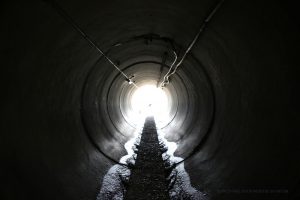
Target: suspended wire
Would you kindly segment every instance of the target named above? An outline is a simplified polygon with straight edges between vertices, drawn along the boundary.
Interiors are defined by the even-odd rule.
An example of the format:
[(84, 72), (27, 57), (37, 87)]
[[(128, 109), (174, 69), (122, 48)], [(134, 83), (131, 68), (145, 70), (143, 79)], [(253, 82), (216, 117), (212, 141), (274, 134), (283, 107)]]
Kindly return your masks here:
[(129, 84), (133, 84), (136, 87), (138, 87), (133, 80), (132, 81), (133, 76), (130, 76), (130, 77), (121, 70), (116, 63), (109, 58), (97, 44), (97, 43), (90, 38), (84, 31), (72, 18), (56, 1), (52, 0), (49, 1), (55, 10), (72, 26), (88, 43), (97, 50), (100, 54), (124, 76), (126, 80)]
[[(88, 43), (92, 46), (111, 64), (125, 77), (129, 84), (133, 84), (135, 87), (139, 87), (132, 80), (133, 76), (129, 76), (124, 73), (118, 66), (118, 65), (113, 62), (100, 48), (83, 30), (67, 13), (56, 1), (52, 0), (48, 0), (47, 2), (50, 2), (55, 10), (78, 32)], [(218, 10), (225, 0), (220, 0), (217, 5), (216, 5), (212, 11), (204, 21), (200, 27), (196, 35), (190, 44), (178, 63), (175, 66), (175, 62), (176, 64), (178, 58), (177, 54), (174, 49), (173, 51), (175, 58), (163, 80), (161, 84), (161, 88), (165, 87), (170, 81), (169, 82), (169, 77), (175, 74), (178, 68), (182, 63), (198, 39), (200, 35), (204, 30), (205, 29), (207, 24), (215, 14), (217, 10)], [(193, 152), (186, 157), (186, 158), (179, 162), (173, 164), (172, 168), (176, 167), (195, 154), (195, 150)], [(116, 163), (122, 165), (127, 166), (127, 165), (119, 162), (111, 158), (110, 157), (103, 153), (107, 158)], [(113, 46), (119, 46), (123, 44), (119, 43)], [(96, 144), (98, 151), (102, 152), (98, 147)], [(174, 64), (175, 68), (173, 70)]]
[(170, 72), (171, 72), (173, 67), (176, 62), (178, 57), (176, 52), (174, 51), (173, 51), (175, 58), (168, 71), (166, 75), (164, 76), (163, 81), (160, 85), (161, 89), (162, 88), (166, 85), (164, 84), (168, 84), (169, 82), (169, 78), (168, 80), (169, 76), (168, 76)]
[[(208, 132), (209, 134), (210, 130), (208, 130), (204, 137), (200, 142), (193, 150), (189, 155), (180, 161), (176, 163), (175, 163), (170, 167), (170, 171), (171, 170), (175, 168), (189, 159), (199, 151), (203, 146), (208, 137)], [(204, 23), (207, 23), (213, 16), (223, 3), (226, 0), (221, 0), (214, 8), (210, 14), (206, 19)], [(197, 34), (199, 38), (200, 32), (199, 35)], [(212, 127), (211, 125), (209, 129)], [(200, 29), (202, 28), (199, 29), (202, 31), (204, 31)], [(203, 26), (204, 25), (200, 26), (203, 27)], [(201, 161), (204, 162), (206, 161)]]
[(183, 55), (180, 60), (176, 65), (173, 71), (172, 70), (172, 65), (170, 68), (168, 72), (164, 77), (164, 79), (161, 85), (162, 88), (169, 84), (169, 77), (175, 74), (178, 68), (182, 63), (198, 39), (200, 35), (204, 30), (206, 28), (207, 24), (215, 14), (217, 10), (218, 10), (225, 0), (220, 0), (218, 3), (206, 18), (200, 27), (196, 35), (192, 41), (189, 45), (187, 49)]

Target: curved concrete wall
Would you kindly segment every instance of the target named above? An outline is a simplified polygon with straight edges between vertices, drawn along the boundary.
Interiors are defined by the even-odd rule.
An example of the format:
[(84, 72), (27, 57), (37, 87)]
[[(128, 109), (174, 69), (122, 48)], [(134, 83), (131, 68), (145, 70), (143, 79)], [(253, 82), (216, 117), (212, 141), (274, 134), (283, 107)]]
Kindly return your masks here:
[[(300, 65), (297, 56), (299, 49), (299, 23), (291, 6), (281, 2), (254, 1), (244, 2), (235, 0), (224, 3), (196, 44), (166, 89), (173, 103), (170, 110), (174, 117), (164, 129), (167, 134), (167, 139), (178, 143), (177, 155), (186, 158), (185, 166), (193, 184), (196, 188), (210, 192), (214, 199), (268, 198), (262, 194), (248, 194), (220, 193), (219, 189), (289, 189), (296, 199), (299, 176), (297, 161), (290, 163), (289, 155), (296, 161), (297, 148), (289, 139), (296, 116), (296, 110), (292, 109), (295, 91), (295, 67)], [(5, 183), (1, 193), (4, 199), (95, 199), (105, 173), (125, 152), (123, 145), (130, 137), (135, 128), (126, 119), (127, 105), (134, 90), (114, 68), (95, 51), (48, 3), (41, 1), (25, 2), (3, 3), (1, 15), (2, 61), (2, 104), (1, 157), (3, 161), (1, 175)], [(141, 85), (150, 82), (155, 83), (160, 75), (160, 67), (164, 64), (164, 73), (173, 60), (172, 47), (165, 38), (173, 40), (177, 51), (183, 53), (204, 19), (216, 2), (207, 0), (197, 1), (78, 1), (66, 1), (59, 3), (106, 52), (130, 75), (134, 74), (136, 83)], [(167, 53), (165, 65), (162, 58)], [(282, 194), (277, 198), (282, 199), (287, 194)], [(123, 45), (114, 47), (118, 42)], [(289, 145), (295, 149), (288, 150)]]

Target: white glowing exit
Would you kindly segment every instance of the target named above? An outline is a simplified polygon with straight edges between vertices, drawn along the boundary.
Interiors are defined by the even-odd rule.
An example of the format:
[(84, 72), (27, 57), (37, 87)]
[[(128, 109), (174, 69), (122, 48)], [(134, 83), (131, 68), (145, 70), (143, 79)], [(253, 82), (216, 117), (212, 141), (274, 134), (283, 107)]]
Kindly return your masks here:
[(169, 104), (167, 95), (166, 94), (161, 88), (157, 88), (156, 86), (152, 85), (145, 85), (140, 87), (133, 93), (131, 101), (131, 105), (134, 112), (142, 117), (151, 116), (149, 115), (155, 116), (156, 120), (160, 120), (164, 121), (168, 115)]

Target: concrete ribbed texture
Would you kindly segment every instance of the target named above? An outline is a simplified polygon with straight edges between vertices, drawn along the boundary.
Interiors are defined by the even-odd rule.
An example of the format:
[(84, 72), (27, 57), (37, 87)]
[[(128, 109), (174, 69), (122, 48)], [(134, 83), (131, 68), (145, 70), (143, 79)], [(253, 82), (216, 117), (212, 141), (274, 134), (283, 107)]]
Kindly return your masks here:
[[(161, 130), (169, 141), (177, 144), (176, 156), (189, 159), (184, 161), (185, 170), (189, 174), (192, 186), (209, 194), (212, 200), (246, 200), (287, 199), (287, 188), (291, 199), (299, 199), (299, 186), (300, 168), (298, 123), (299, 119), (298, 103), (299, 83), (300, 49), (299, 12), (297, 4), (287, 0), (225, 0), (195, 44), (165, 90), (170, 100), (170, 122)], [(131, 94), (135, 91), (117, 71), (46, 1), (37, 0), (27, 1), (1, 1), (0, 57), (1, 67), (0, 79), (1, 83), (0, 174), (2, 185), (0, 189), (0, 200), (21, 200), (94, 200), (99, 192), (103, 178), (110, 168), (126, 153), (124, 145), (134, 135), (135, 127), (129, 119)], [(205, 18), (218, 1), (210, 0), (56, 0), (66, 11), (127, 74), (134, 75), (137, 85), (156, 84), (161, 74), (161, 65), (165, 74), (174, 59), (173, 47), (180, 57), (194, 37)]]

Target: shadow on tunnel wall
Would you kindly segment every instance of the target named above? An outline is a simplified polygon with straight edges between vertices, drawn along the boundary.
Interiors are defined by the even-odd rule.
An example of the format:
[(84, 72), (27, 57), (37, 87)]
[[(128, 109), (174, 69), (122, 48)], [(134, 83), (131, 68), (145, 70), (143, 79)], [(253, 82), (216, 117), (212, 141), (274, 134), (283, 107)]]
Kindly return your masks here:
[[(185, 167), (195, 188), (206, 191), (211, 194), (211, 199), (278, 199), (299, 199), (299, 136), (296, 125), (299, 121), (297, 106), (300, 43), (299, 18), (298, 7), (290, 1), (249, 1), (227, 0), (199, 39), (187, 59), (187, 63), (195, 59), (204, 69), (211, 82), (215, 97), (214, 120), (208, 136), (193, 156), (185, 161)], [(87, 134), (87, 129), (82, 122), (82, 92), (86, 86), (86, 79), (94, 65), (102, 70), (98, 82), (117, 72), (107, 64), (99, 66), (99, 61), (105, 63), (98, 54), (47, 2), (35, 0), (29, 2), (17, 1), (1, 3), (1, 130), (0, 134), (1, 182), (0, 199), (7, 200), (12, 199), (95, 199), (105, 175), (114, 162), (99, 152), (95, 145), (100, 147), (103, 152), (108, 151), (114, 141), (118, 143), (118, 148), (113, 149), (112, 157), (117, 160), (125, 153), (122, 146), (128, 138), (113, 135), (106, 121), (97, 121), (97, 125), (87, 127), (101, 138), (93, 144)], [(218, 1), (210, 0), (174, 1), (170, 0), (96, 1), (98, 0), (82, 1), (61, 0), (60, 4), (105, 51), (114, 44), (132, 37), (152, 33), (163, 37), (172, 38), (178, 45), (178, 51), (183, 52), (193, 38), (209, 10)], [(177, 140), (181, 149), (178, 153), (182, 155), (189, 150), (186, 146), (196, 146), (192, 138), (201, 139), (201, 131), (197, 132), (198, 128), (206, 125), (207, 107), (195, 98), (194, 107), (189, 107), (191, 116), (187, 118), (188, 127), (184, 127), (181, 140), (176, 137), (169, 137)], [(199, 90), (201, 83), (193, 73), (195, 69), (187, 64), (179, 71), (182, 75), (189, 74), (193, 95), (201, 97), (206, 95)], [(97, 103), (102, 106), (101, 92), (95, 102), (90, 99), (83, 107), (90, 112), (99, 112), (93, 109)], [(153, 54), (151, 58), (160, 63), (162, 58)], [(120, 62), (129, 56), (124, 51), (120, 58)], [(89, 123), (95, 119), (93, 113), (86, 119)], [(190, 131), (192, 137), (184, 137), (185, 133)], [(99, 83), (89, 81), (90, 85)]]

